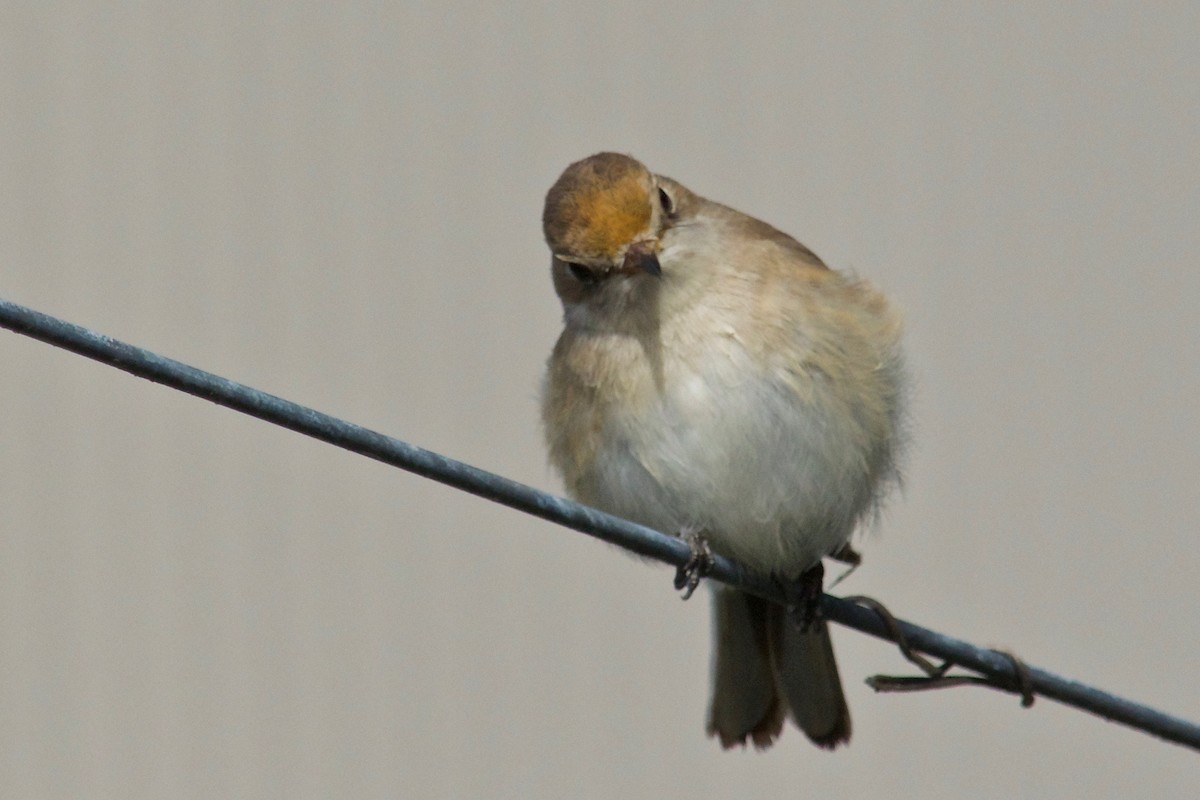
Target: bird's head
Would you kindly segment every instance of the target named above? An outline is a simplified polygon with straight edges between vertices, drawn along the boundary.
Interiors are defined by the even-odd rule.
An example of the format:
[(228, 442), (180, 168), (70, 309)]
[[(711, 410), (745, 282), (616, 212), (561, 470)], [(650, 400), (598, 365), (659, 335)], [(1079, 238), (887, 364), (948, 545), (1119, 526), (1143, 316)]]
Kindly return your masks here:
[(555, 285), (564, 300), (579, 299), (617, 277), (660, 278), (662, 271), (658, 258), (661, 234), (675, 214), (675, 201), (660, 180), (642, 164), (629, 156), (604, 152), (569, 165), (548, 192), (543, 215), (544, 235), (554, 257)]

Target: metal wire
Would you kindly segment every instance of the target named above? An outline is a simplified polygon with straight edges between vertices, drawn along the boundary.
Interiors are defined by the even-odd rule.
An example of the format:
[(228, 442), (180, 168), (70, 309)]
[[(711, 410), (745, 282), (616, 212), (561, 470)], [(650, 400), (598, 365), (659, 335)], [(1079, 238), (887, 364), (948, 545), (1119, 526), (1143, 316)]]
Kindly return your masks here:
[[(156, 354), (0, 298), (0, 326), (190, 394), (567, 527), (678, 567), (688, 562), (690, 548), (679, 539), (568, 500)], [(910, 647), (975, 671), (1015, 690), (1025, 679), (1036, 694), (1200, 751), (1200, 725), (1029, 665), (1020, 676), (1010, 655), (994, 651), (900, 620), (893, 620)], [(825, 594), (821, 607), (827, 618), (880, 639), (895, 641), (888, 622), (877, 611)], [(785, 603), (787, 599), (777, 582), (751, 573), (725, 557), (716, 556), (707, 576), (775, 602)]]

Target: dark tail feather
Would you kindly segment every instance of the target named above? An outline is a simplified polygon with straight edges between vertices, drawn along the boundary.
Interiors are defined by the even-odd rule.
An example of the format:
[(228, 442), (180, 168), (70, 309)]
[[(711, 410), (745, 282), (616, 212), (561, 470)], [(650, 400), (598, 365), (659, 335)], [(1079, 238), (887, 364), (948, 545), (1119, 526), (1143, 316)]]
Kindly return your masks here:
[(763, 600), (732, 589), (718, 588), (714, 592), (714, 634), (713, 691), (708, 720), (708, 734), (717, 736), (724, 748), (745, 744), (748, 737), (759, 748), (768, 747), (780, 734), (785, 713), (777, 688), (771, 657), (772, 634), (770, 629), (777, 621), (770, 605)]
[(757, 748), (769, 747), (780, 734), (784, 717), (789, 710), (794, 721), (814, 743), (830, 750), (850, 738), (851, 724), (826, 623), (819, 622), (802, 634), (779, 607), (733, 589), (718, 588), (714, 594), (714, 636), (713, 693), (709, 712), (708, 733), (717, 736), (725, 748), (745, 744), (748, 738)]
[(832, 749), (849, 740), (851, 733), (851, 721), (833, 650), (827, 623), (823, 620), (814, 622), (808, 631), (802, 632), (779, 610), (781, 618), (780, 637), (775, 654), (780, 688), (796, 724), (814, 743), (823, 748)]

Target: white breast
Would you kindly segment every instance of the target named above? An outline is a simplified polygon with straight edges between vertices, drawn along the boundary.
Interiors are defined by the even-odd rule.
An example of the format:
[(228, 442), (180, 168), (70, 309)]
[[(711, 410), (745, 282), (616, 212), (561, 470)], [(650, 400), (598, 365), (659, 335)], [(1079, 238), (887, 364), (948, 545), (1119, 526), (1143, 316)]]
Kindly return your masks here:
[(729, 337), (700, 363), (669, 359), (660, 400), (651, 410), (615, 414), (607, 420), (604, 442), (589, 473), (590, 492), (598, 506), (672, 534), (685, 526), (700, 526), (714, 549), (756, 569), (796, 575), (844, 543), (875, 494), (860, 431), (853, 426), (853, 417), (838, 407), (821, 374), (798, 376), (810, 383), (810, 400), (804, 402), (790, 384), (799, 377), (756, 369), (735, 339)]

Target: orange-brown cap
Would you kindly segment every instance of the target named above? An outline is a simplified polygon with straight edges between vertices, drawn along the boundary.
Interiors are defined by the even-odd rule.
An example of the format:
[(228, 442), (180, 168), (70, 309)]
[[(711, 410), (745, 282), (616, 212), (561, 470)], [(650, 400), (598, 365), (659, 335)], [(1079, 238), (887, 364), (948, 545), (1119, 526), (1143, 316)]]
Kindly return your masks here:
[(546, 240), (553, 254), (591, 259), (614, 260), (621, 256), (625, 248), (649, 230), (652, 217), (651, 197), (654, 185), (653, 177), (646, 167), (632, 157), (604, 151), (572, 164), (563, 173), (548, 192), (543, 215), (543, 227)]

